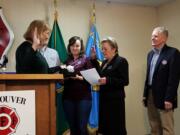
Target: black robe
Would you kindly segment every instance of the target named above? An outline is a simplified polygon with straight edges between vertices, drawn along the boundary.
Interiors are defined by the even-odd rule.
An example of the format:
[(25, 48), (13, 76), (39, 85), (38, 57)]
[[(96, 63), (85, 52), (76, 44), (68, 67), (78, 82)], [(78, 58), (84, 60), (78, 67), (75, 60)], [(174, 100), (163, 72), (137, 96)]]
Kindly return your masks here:
[(41, 55), (39, 51), (35, 51), (32, 47), (32, 43), (28, 42), (29, 41), (25, 41), (17, 48), (16, 53), (16, 73), (24, 74), (22, 73), (29, 74), (41, 74), (52, 73), (56, 72), (60, 70), (60, 68), (59, 66), (51, 68), (49, 68), (48, 64), (44, 57)]

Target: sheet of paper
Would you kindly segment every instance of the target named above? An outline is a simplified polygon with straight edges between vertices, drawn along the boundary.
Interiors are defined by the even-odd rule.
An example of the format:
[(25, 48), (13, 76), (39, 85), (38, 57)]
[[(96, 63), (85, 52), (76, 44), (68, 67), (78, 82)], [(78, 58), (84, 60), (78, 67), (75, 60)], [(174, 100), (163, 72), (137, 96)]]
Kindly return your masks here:
[(94, 68), (90, 69), (81, 71), (80, 72), (85, 79), (92, 85), (98, 85), (98, 81), (100, 78), (100, 77), (96, 69)]

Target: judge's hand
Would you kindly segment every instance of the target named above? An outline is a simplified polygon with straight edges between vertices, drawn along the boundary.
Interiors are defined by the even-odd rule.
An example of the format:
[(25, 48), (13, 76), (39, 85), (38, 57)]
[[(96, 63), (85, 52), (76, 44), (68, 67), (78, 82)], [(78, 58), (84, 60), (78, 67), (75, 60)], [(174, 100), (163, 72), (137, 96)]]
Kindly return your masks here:
[(63, 69), (67, 69), (67, 71), (73, 73), (74, 71), (74, 66), (68, 65), (69, 66), (64, 65), (60, 65), (60, 68)]
[(77, 74), (76, 77), (77, 80), (83, 80), (83, 77)]
[(62, 69), (66, 69), (67, 66), (65, 65), (60, 65), (61, 70)]
[(70, 77), (71, 79), (76, 80), (83, 80), (83, 77), (77, 74), (76, 75), (75, 77)]
[(33, 39), (32, 48), (35, 50), (39, 49), (40, 48), (41, 48), (40, 40), (37, 30), (37, 28), (35, 28), (33, 35)]

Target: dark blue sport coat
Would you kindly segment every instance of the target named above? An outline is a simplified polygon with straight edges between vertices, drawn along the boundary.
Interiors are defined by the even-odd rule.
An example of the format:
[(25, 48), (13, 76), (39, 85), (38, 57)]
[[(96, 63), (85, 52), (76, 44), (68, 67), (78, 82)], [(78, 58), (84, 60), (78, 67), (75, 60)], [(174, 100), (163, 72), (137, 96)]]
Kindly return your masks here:
[(164, 101), (168, 101), (172, 103), (173, 105), (173, 109), (176, 108), (177, 108), (177, 93), (180, 77), (180, 51), (175, 48), (165, 45), (162, 49), (160, 55), (156, 64), (152, 80), (152, 84), (151, 88), (149, 88), (148, 83), (149, 74), (150, 70), (150, 65), (153, 55), (154, 52), (152, 51), (149, 52), (147, 59), (147, 71), (145, 84), (144, 91), (144, 95), (143, 95), (147, 100), (148, 96), (149, 90), (152, 89), (153, 99), (154, 97), (154, 103), (156, 107), (160, 109), (164, 109)]

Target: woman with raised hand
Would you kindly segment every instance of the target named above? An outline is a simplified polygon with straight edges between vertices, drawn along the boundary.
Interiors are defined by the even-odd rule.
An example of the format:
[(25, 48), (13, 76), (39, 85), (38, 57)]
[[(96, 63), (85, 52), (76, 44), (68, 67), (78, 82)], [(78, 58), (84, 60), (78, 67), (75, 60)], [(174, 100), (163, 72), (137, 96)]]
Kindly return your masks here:
[(16, 73), (28, 73), (26, 74), (35, 73), (33, 74), (42, 73), (53, 73), (58, 71), (62, 68), (58, 67), (60, 66), (49, 68), (48, 64), (46, 60), (41, 54), (39, 51), (42, 47), (48, 44), (49, 37), (50, 31), (48, 24), (41, 20), (35, 20), (31, 22), (26, 31), (24, 35), (25, 41), (23, 41), (17, 49), (16, 52)]

